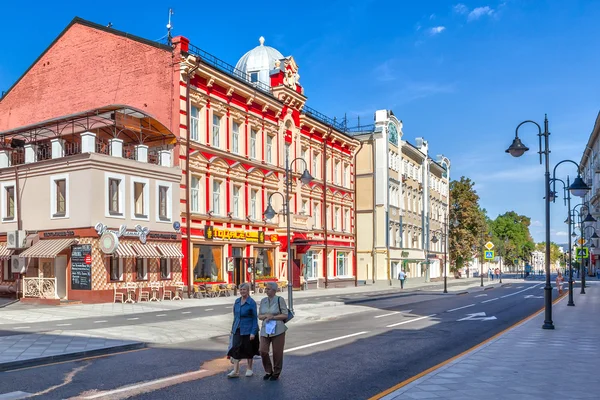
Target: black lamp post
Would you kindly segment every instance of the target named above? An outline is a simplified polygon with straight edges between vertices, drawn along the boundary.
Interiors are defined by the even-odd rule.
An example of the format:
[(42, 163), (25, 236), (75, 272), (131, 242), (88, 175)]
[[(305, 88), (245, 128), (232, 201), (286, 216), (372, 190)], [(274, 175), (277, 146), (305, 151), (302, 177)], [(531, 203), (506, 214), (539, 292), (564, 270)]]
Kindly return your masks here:
[[(542, 329), (554, 329), (554, 325), (552, 319), (552, 289), (550, 281), (550, 203), (548, 195), (550, 191), (549, 146), (549, 142), (548, 119), (545, 115), (544, 124), (544, 132), (539, 124), (531, 120), (527, 120), (520, 123), (517, 127), (515, 133), (515, 137), (511, 145), (506, 151), (514, 157), (521, 157), (529, 148), (523, 144), (518, 136), (518, 131), (521, 126), (527, 123), (531, 123), (536, 125), (538, 129), (540, 164), (542, 163), (542, 154), (545, 158), (545, 216), (546, 230), (545, 234), (546, 238), (545, 259), (546, 279), (544, 291), (545, 295), (545, 320)], [(544, 146), (542, 146), (542, 138), (544, 138)]]
[[(444, 286), (443, 293), (448, 293), (447, 288), (447, 244), (449, 233), (448, 215), (446, 215), (442, 224), (442, 229), (431, 232), (433, 236), (432, 241), (435, 244), (438, 240), (436, 234), (440, 234), (442, 240), (444, 244)], [(458, 226), (458, 221), (454, 221), (453, 224), (454, 227)]]
[[(579, 224), (581, 236), (580, 240), (585, 241), (584, 232), (586, 228), (593, 228), (595, 233), (591, 236), (591, 240), (599, 237), (592, 226), (584, 227), (584, 223), (596, 222), (596, 218), (592, 217), (589, 211), (589, 205), (586, 203), (582, 203), (573, 207), (573, 218), (576, 214), (579, 218)], [(580, 294), (585, 294), (585, 282), (586, 278), (585, 263), (585, 258), (582, 257), (580, 263), (581, 285), (581, 289)], [(584, 219), (583, 214), (584, 213), (577, 210), (578, 207), (580, 207), (582, 212), (585, 207), (588, 213)], [(579, 245), (583, 248), (582, 244)], [(588, 258), (589, 260), (589, 253)]]
[[(484, 260), (483, 255), (484, 251), (482, 247), (480, 256), (481, 259), (480, 270), (480, 287), (483, 287), (484, 285), (483, 270), (483, 264)], [(488, 237), (492, 236), (491, 232), (486, 232), (488, 233), (482, 233), (482, 243), (485, 242), (486, 235)], [(481, 247), (485, 246), (485, 243), (481, 245), (483, 246)]]
[(288, 308), (293, 311), (293, 270), (292, 265), (291, 232), (290, 203), (289, 205), (290, 190), (293, 183), (291, 166), (297, 161), (302, 161), (305, 167), (304, 171), (300, 177), (300, 181), (305, 185), (309, 184), (313, 179), (306, 167), (307, 167), (306, 161), (300, 157), (289, 162), (289, 145), (286, 145), (286, 151), (285, 178), (285, 196), (279, 192), (275, 192), (269, 195), (266, 209), (263, 214), (265, 218), (269, 220), (273, 218), (277, 213), (273, 208), (271, 204), (271, 199), (274, 194), (278, 194), (283, 197), (283, 202), (284, 208), (281, 212), (286, 214), (287, 232), (287, 259), (288, 289)]
[[(563, 187), (563, 197), (568, 209), (568, 216), (566, 221), (564, 222), (568, 224), (568, 242), (569, 256), (568, 260), (569, 266), (569, 279), (568, 283), (569, 287), (569, 293), (568, 306), (574, 306), (573, 295), (573, 279), (572, 256), (572, 235), (576, 235), (572, 233), (571, 210), (571, 204), (570, 206), (571, 198), (571, 192), (568, 190), (569, 186), (569, 178), (567, 175), (567, 180), (566, 184), (563, 180), (556, 178), (551, 179), (553, 180), (555, 186), (556, 181), (562, 183)], [(555, 202), (556, 198), (556, 191), (553, 190), (549, 195), (550, 201)]]

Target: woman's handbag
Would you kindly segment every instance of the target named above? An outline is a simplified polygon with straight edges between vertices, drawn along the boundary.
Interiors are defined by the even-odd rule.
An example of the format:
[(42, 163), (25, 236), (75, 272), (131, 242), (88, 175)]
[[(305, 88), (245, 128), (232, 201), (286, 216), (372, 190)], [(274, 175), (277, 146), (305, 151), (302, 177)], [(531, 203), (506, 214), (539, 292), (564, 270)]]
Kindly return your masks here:
[[(289, 308), (288, 311), (288, 315), (286, 319), (282, 322), (286, 323), (293, 319), (294, 317), (294, 313)], [(280, 301), (279, 299), (282, 297), (278, 296), (278, 299), (279, 312), (281, 315), (281, 308)]]

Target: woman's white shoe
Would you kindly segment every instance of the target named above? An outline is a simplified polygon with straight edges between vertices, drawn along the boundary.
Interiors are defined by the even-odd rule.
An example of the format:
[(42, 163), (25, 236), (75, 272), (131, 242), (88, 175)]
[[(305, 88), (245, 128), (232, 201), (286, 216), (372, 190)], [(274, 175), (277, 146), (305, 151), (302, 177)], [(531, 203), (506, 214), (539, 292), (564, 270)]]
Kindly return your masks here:
[(247, 371), (246, 369), (246, 373), (245, 376), (247, 377), (251, 377), (253, 376), (253, 372), (252, 369), (248, 369)]
[(230, 372), (227, 376), (229, 378), (235, 378), (239, 377), (239, 373), (234, 370)]

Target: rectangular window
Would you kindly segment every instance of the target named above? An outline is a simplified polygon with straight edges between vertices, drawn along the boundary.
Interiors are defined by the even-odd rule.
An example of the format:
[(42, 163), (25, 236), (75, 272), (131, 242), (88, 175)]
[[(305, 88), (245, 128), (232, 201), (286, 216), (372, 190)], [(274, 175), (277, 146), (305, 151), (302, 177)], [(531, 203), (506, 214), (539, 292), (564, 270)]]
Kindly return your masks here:
[(348, 253), (344, 252), (340, 252), (338, 253), (337, 254), (337, 261), (336, 265), (337, 269), (337, 276), (348, 276)]
[(122, 266), (122, 260), (119, 258), (112, 256), (108, 257), (109, 266), (110, 280), (113, 281), (122, 281), (123, 277)]
[(343, 172), (343, 179), (342, 184), (345, 188), (346, 187), (348, 186), (349, 176), (349, 169), (348, 165), (344, 165)]
[(250, 209), (250, 215), (253, 220), (257, 220), (257, 204), (258, 190), (251, 190)]
[(145, 184), (142, 182), (134, 182), (134, 209), (135, 217), (140, 218), (146, 218), (145, 211), (145, 198), (144, 200)]
[(302, 200), (302, 206), (301, 211), (303, 215), (306, 215), (308, 212), (308, 200)]
[(120, 197), (119, 188), (121, 181), (121, 179), (109, 178), (109, 213), (112, 215), (120, 215), (123, 213), (120, 209)]
[(300, 157), (307, 163), (307, 166), (309, 161), (307, 158), (307, 148), (303, 147), (302, 149), (301, 147), (301, 153)]
[(215, 215), (220, 215), (221, 213), (221, 209), (220, 204), (221, 200), (220, 196), (221, 182), (216, 180), (213, 180), (213, 199), (212, 210)]
[(256, 158), (256, 149), (257, 135), (257, 131), (253, 130), (251, 130), (250, 141), (250, 152), (249, 156), (252, 158)]
[(66, 213), (66, 179), (55, 180), (56, 200), (55, 198), (56, 203), (55, 216), (64, 216)]
[(3, 220), (14, 220), (16, 212), (15, 207), (15, 186), (11, 185), (9, 186), (3, 186), (3, 205), (4, 203), (3, 210)]
[(239, 136), (240, 124), (236, 122), (233, 122), (232, 129), (232, 152), (238, 154), (239, 154)]
[(320, 204), (316, 202), (313, 205), (313, 227), (315, 228), (319, 228), (320, 226)]
[(272, 145), (273, 137), (269, 135), (267, 136), (266, 149), (266, 162), (271, 163), (272, 163)]
[(313, 153), (312, 166), (312, 173), (313, 177), (317, 177), (319, 172), (318, 171), (318, 153)]
[(161, 278), (162, 280), (171, 279), (171, 263), (170, 259), (164, 258), (160, 258), (160, 272)]
[(344, 213), (344, 231), (349, 232), (351, 232), (350, 219), (350, 214), (349, 210), (345, 210)]
[(257, 83), (259, 78), (259, 72), (254, 71), (249, 73), (249, 78), (251, 83)]
[[(207, 280), (211, 282), (223, 282), (224, 277), (223, 258), (223, 246), (214, 246), (196, 245), (193, 246), (192, 259), (194, 267), (193, 274), (195, 280)], [(235, 247), (233, 250), (235, 256)]]
[(200, 203), (200, 196), (199, 192), (200, 188), (200, 179), (196, 176), (192, 176), (191, 181), (191, 189), (190, 187), (191, 193), (191, 205), (190, 203), (191, 212), (196, 212), (197, 214), (200, 210), (199, 211), (200, 206), (199, 201)]
[(169, 218), (168, 207), (168, 194), (169, 188), (165, 186), (159, 186), (159, 200), (158, 198), (159, 206), (159, 219), (162, 220), (168, 220)]
[(8, 260), (0, 261), (1, 262), (3, 271), (2, 276), (4, 281), (14, 281), (14, 276), (11, 271), (11, 261), (10, 259)]
[(318, 279), (318, 269), (319, 253), (314, 251), (310, 251), (306, 253), (305, 260), (305, 268), (306, 266), (305, 275), (305, 279)]
[(334, 167), (334, 183), (338, 185), (339, 185), (340, 181), (340, 162), (335, 162)]
[(334, 230), (338, 230), (340, 227), (340, 220), (341, 216), (340, 215), (340, 209), (339, 207), (335, 207), (334, 214), (334, 224), (333, 228)]
[(139, 281), (148, 279), (147, 266), (147, 260), (149, 259), (143, 258), (136, 258), (136, 279)]
[(233, 189), (233, 203), (232, 207), (233, 217), (238, 218), (240, 217), (240, 210), (239, 212), (241, 202), (240, 199), (241, 186), (234, 186)]
[(333, 225), (336, 222), (332, 221), (331, 206), (327, 205), (329, 206), (326, 206), (326, 213), (325, 220), (326, 218), (325, 225), (327, 227), (334, 228)]
[(191, 107), (190, 122), (190, 139), (196, 141), (200, 140), (199, 139), (199, 132), (200, 120), (199, 122), (200, 111), (197, 107), (193, 106)]
[(220, 133), (221, 117), (217, 115), (213, 115), (212, 139), (212, 145), (215, 147), (220, 147)]

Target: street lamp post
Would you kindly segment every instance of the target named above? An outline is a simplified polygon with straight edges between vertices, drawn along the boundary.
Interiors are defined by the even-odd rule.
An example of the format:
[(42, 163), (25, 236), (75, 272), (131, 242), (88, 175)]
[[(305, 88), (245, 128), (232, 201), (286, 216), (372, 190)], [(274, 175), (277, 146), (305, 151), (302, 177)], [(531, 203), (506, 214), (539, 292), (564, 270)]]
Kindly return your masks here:
[[(589, 227), (584, 227), (584, 223), (589, 222), (596, 222), (596, 219), (591, 215), (588, 203), (582, 203), (573, 207), (572, 214), (573, 217), (578, 216), (581, 236), (581, 240), (585, 240), (584, 235), (584, 230)], [(580, 294), (585, 294), (585, 260), (582, 256), (579, 270), (581, 275), (581, 289)], [(587, 214), (584, 219), (582, 209), (586, 207)], [(592, 235), (591, 239), (595, 239), (599, 237), (594, 230), (594, 234)], [(580, 210), (576, 210), (579, 206)]]
[(293, 311), (293, 276), (291, 238), (291, 217), (289, 197), (292, 184), (292, 172), (291, 168), (294, 163), (299, 160), (303, 162), (305, 167), (304, 171), (299, 180), (305, 185), (309, 184), (313, 179), (307, 169), (307, 162), (301, 157), (295, 159), (290, 162), (289, 159), (289, 145), (286, 146), (285, 173), (285, 196), (279, 192), (275, 192), (269, 195), (266, 209), (263, 214), (266, 219), (272, 219), (277, 213), (273, 208), (271, 204), (271, 199), (274, 194), (280, 194), (283, 198), (284, 210), (282, 211), (286, 214), (287, 253), (287, 264), (288, 286), (288, 306), (291, 311)]
[(556, 191), (554, 190), (556, 181), (561, 182), (563, 186), (563, 198), (567, 206), (568, 212), (568, 217), (566, 221), (568, 225), (568, 231), (569, 267), (569, 279), (568, 283), (569, 287), (569, 291), (568, 306), (575, 306), (573, 299), (573, 279), (572, 256), (572, 238), (571, 205), (571, 193), (569, 189), (568, 191), (570, 180), (568, 175), (566, 184), (563, 180), (557, 178), (553, 178), (552, 181), (554, 182), (553, 189), (549, 195), (550, 201), (555, 202), (556, 196)]
[[(480, 267), (480, 287), (483, 287), (484, 285), (483, 270), (483, 264), (484, 260), (483, 255), (484, 251), (482, 247), (480, 255), (481, 262)], [(491, 232), (488, 232), (485, 234), (482, 233), (482, 243), (485, 242), (486, 235), (488, 237), (492, 236), (491, 235)], [(485, 246), (485, 244), (481, 245), (484, 246)]]
[[(548, 193), (550, 192), (549, 147), (549, 142), (548, 119), (545, 115), (544, 124), (544, 132), (539, 124), (531, 120), (527, 120), (520, 123), (515, 130), (515, 137), (511, 145), (506, 151), (514, 157), (519, 157), (529, 150), (521, 141), (518, 136), (518, 131), (521, 126), (527, 123), (532, 123), (536, 125), (538, 129), (540, 164), (542, 163), (542, 155), (545, 155), (545, 200), (546, 246), (545, 250), (546, 256), (545, 262), (546, 276), (546, 280), (544, 289), (545, 297), (545, 320), (542, 329), (554, 329), (554, 325), (552, 319), (552, 289), (550, 281), (550, 205)], [(542, 138), (544, 138), (544, 146), (542, 146)]]
[[(581, 275), (581, 289), (580, 294), (586, 294), (585, 290), (586, 272), (585, 258), (582, 257), (582, 261), (581, 265), (583, 268)], [(591, 228), (595, 231), (588, 239), (591, 240), (599, 238), (594, 227), (590, 226), (586, 226), (584, 227), (582, 223), (580, 226), (581, 230), (581, 238), (587, 242), (584, 236), (586, 229)], [(587, 217), (582, 222), (595, 222), (595, 219), (588, 213)], [(591, 266), (589, 261), (591, 254), (591, 250), (588, 254), (588, 258), (587, 267)], [(589, 248), (592, 249), (594, 245), (592, 241), (592, 246)], [(588, 220), (589, 217), (592, 220)]]
[[(436, 234), (440, 234), (442, 240), (444, 244), (444, 286), (443, 293), (448, 293), (447, 288), (447, 247), (449, 234), (449, 230), (448, 215), (446, 215), (443, 221), (441, 230), (437, 230), (432, 232), (433, 236), (432, 241), (435, 244), (438, 240)], [(457, 226), (459, 222), (454, 221), (453, 226)]]

